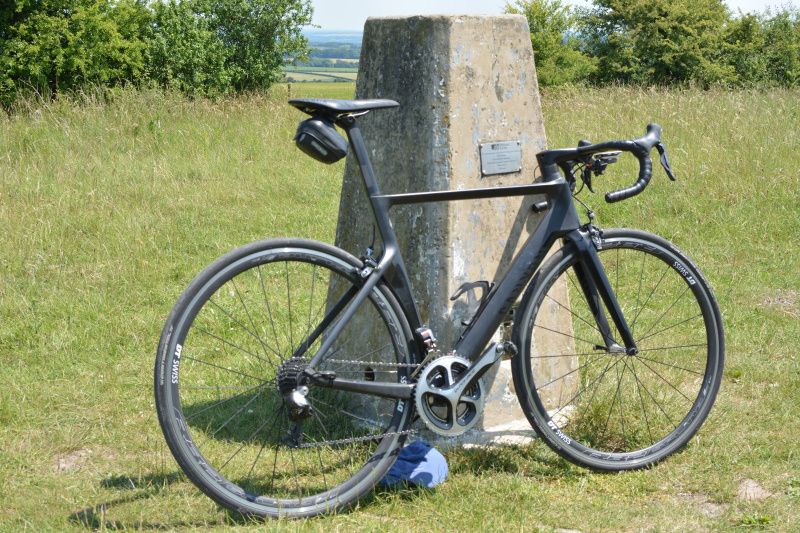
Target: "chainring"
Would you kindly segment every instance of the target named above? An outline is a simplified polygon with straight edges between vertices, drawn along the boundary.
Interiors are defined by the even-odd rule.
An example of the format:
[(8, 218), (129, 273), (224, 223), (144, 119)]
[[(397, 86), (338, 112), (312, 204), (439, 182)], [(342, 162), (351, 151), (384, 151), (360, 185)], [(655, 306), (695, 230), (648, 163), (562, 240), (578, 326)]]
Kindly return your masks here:
[(417, 413), (423, 421), (428, 429), (437, 434), (449, 437), (459, 436), (475, 426), (483, 412), (484, 402), (484, 387), (480, 379), (466, 389), (456, 402), (451, 401), (441, 392), (456, 384), (459, 377), (465, 373), (471, 365), (471, 361), (456, 355), (445, 355), (432, 360), (422, 371), (418, 377), (415, 392), (415, 401)]

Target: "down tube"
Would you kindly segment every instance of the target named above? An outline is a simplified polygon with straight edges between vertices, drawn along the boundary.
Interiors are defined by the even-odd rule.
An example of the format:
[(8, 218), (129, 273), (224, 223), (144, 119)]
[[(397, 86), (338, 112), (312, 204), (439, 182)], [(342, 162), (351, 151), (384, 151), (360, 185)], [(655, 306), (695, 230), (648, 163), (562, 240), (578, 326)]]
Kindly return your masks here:
[(507, 273), (491, 293), (490, 298), (478, 316), (474, 318), (454, 347), (456, 352), (472, 361), (476, 360), (489, 342), (543, 261), (547, 253), (558, 238), (579, 227), (580, 221), (572, 202), (566, 184), (564, 190), (558, 197), (553, 199), (553, 205), (537, 228), (514, 259)]

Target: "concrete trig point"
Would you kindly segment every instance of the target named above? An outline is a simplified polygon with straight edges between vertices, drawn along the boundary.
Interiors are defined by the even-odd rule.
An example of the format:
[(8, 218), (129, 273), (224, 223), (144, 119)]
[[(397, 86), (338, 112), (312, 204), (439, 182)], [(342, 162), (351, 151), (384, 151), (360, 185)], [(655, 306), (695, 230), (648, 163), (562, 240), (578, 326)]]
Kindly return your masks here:
[[(356, 94), (357, 99), (386, 98), (399, 101), (401, 109), (375, 112), (359, 121), (381, 189), (384, 194), (491, 187), (533, 183), (537, 175), (536, 153), (545, 149), (546, 142), (528, 24), (523, 16), (419, 16), (369, 19), (366, 24)], [(504, 198), (396, 208), (391, 215), (423, 319), (436, 333), (441, 351), (449, 351), (463, 330), (462, 320), (471, 318), (467, 298), (452, 303), (449, 298), (463, 283), (486, 280), (491, 282), (502, 278), (515, 252), (523, 245), (540, 220), (529, 209), (536, 198)], [(488, 391), (484, 420), (460, 441), (523, 441), (534, 433), (517, 403), (508, 362), (504, 362), (496, 373), (483, 377)], [(357, 254), (371, 244), (373, 236), (372, 219), (358, 166), (351, 156), (344, 177), (336, 245)], [(560, 353), (569, 353), (568, 340), (553, 335), (551, 339), (536, 339), (537, 346), (550, 345)], [(575, 362), (559, 358), (557, 366), (549, 369), (554, 378), (568, 372)], [(568, 322), (565, 309), (544, 309), (552, 320)], [(506, 157), (491, 153), (495, 150), (508, 150)]]

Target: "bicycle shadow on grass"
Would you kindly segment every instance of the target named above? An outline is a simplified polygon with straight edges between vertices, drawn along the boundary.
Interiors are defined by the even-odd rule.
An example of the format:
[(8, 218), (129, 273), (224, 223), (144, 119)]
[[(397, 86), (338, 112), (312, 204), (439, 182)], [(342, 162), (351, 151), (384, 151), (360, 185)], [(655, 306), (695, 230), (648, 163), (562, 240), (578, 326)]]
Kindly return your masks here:
[(493, 474), (510, 474), (546, 480), (578, 481), (589, 475), (589, 471), (576, 466), (556, 455), (538, 440), (532, 443), (521, 445), (510, 445), (506, 444), (455, 448), (447, 453), (451, 475), (466, 474), (478, 475)]
[(68, 521), (73, 524), (92, 530), (163, 530), (179, 528), (190, 528), (213, 525), (222, 525), (237, 521), (233, 517), (225, 521), (219, 521), (215, 523), (207, 521), (198, 522), (180, 521), (167, 523), (142, 521), (128, 522), (111, 518), (108, 514), (112, 509), (139, 501), (162, 496), (171, 485), (187, 480), (181, 471), (160, 474), (151, 474), (140, 476), (112, 475), (101, 480), (99, 485), (103, 488), (129, 492), (123, 496), (92, 505), (69, 514)]

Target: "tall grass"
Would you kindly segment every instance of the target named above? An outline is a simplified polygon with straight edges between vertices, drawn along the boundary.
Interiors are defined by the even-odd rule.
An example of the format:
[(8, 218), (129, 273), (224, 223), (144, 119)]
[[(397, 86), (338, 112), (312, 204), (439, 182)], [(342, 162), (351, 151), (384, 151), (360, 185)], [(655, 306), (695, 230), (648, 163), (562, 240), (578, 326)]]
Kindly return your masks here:
[[(152, 402), (151, 367), (160, 328), (173, 302), (199, 269), (227, 250), (255, 239), (287, 235), (333, 241), (343, 166), (324, 167), (302, 156), (290, 142), (301, 114), (285, 104), (286, 85), (271, 94), (209, 102), (158, 93), (123, 91), (112, 96), (31, 104), (0, 120), (0, 364), (4, 386), (0, 388), (0, 530), (180, 528), (192, 525), (223, 526), (233, 522), (180, 476), (160, 434)], [(573, 145), (581, 138), (599, 140), (640, 136), (649, 120), (661, 122), (679, 182), (670, 183), (658, 168), (651, 188), (635, 200), (606, 207), (599, 196), (590, 197), (601, 225), (641, 227), (671, 238), (699, 264), (718, 294), (728, 336), (727, 376), (710, 420), (686, 451), (651, 470), (614, 476), (598, 475), (567, 465), (542, 446), (450, 453), (452, 476), (437, 492), (380, 493), (352, 514), (272, 527), (323, 529), (386, 529), (566, 528), (586, 530), (723, 530), (753, 524), (789, 531), (800, 526), (800, 463), (796, 450), (800, 379), (796, 346), (800, 335), (800, 145), (798, 91), (709, 92), (617, 89), (547, 91), (543, 103), (550, 146)], [(597, 183), (604, 191), (630, 184), (635, 167), (628, 161)], [(294, 85), (293, 96), (319, 95), (331, 86), (335, 97), (350, 97), (352, 84)], [(760, 502), (737, 498), (740, 482), (753, 479), (774, 495)]]

